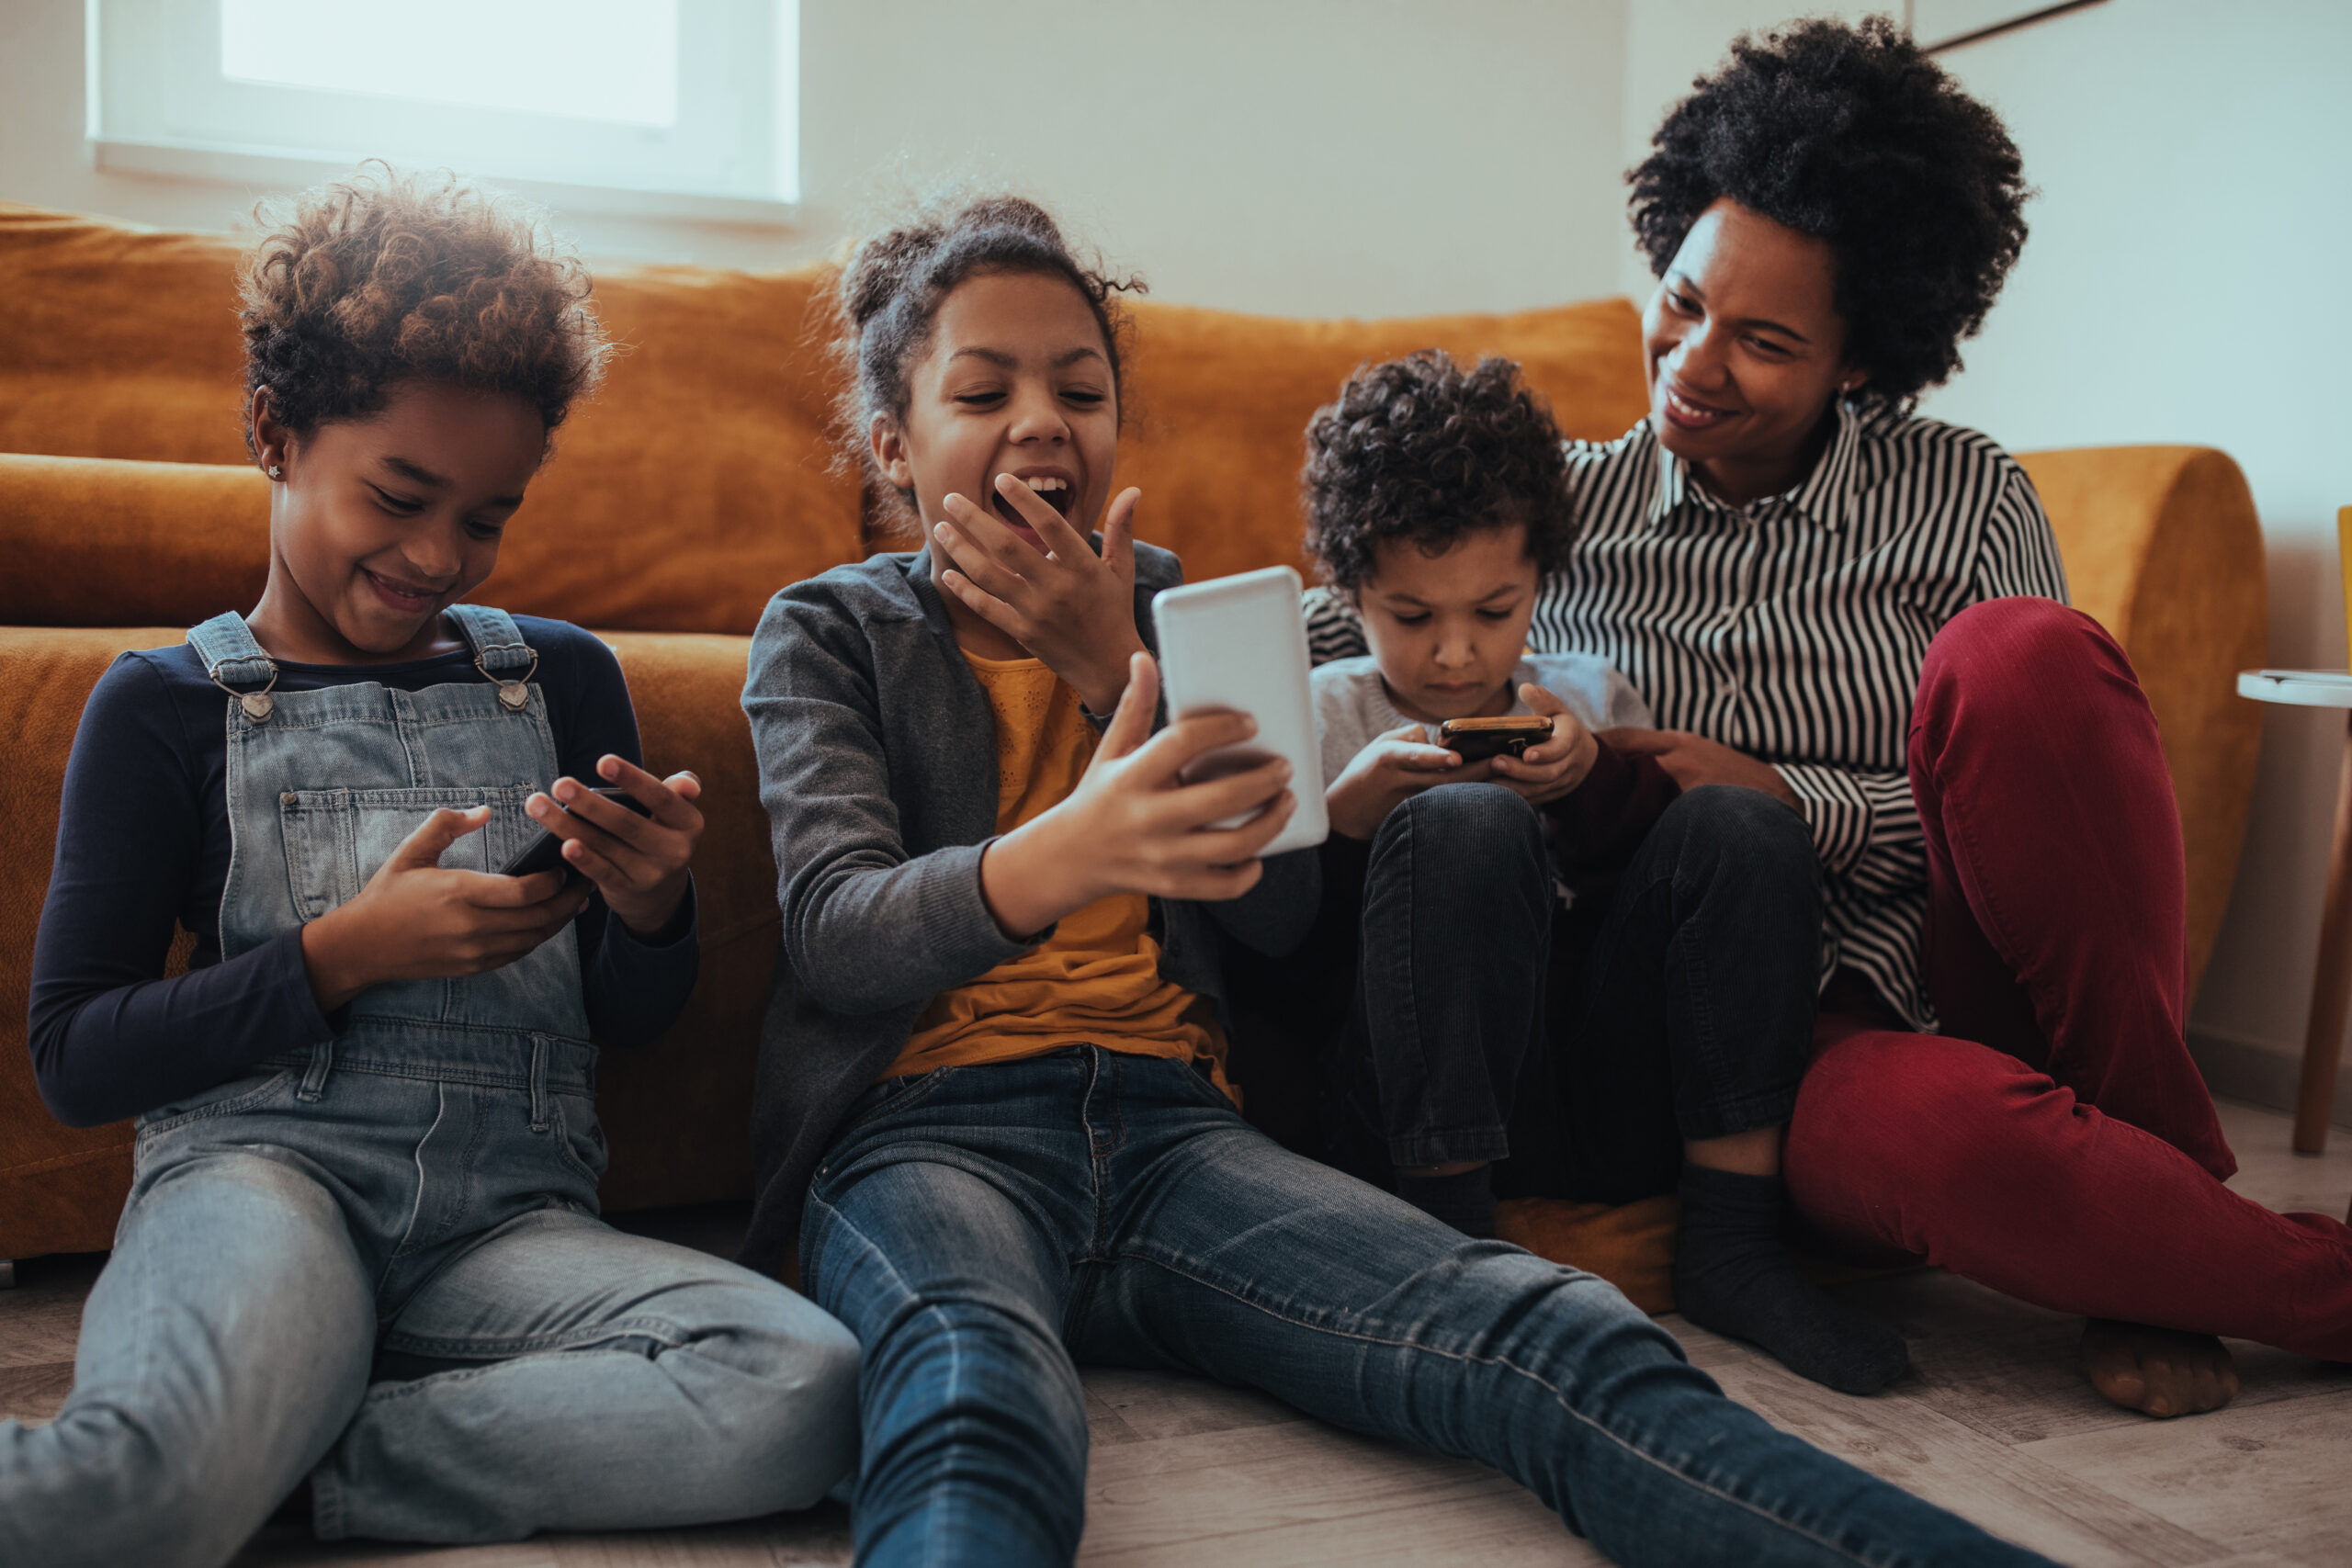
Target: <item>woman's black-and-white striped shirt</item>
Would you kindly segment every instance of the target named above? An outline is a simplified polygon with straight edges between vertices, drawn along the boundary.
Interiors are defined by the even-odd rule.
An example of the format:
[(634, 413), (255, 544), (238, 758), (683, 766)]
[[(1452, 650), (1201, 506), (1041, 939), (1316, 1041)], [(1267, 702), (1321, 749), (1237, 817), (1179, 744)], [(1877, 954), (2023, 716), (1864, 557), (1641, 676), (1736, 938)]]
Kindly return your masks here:
[[(2028, 477), (1985, 435), (1939, 422), (1840, 407), (1835, 436), (1812, 473), (1794, 490), (1735, 509), (1712, 497), (1658, 442), (1646, 419), (1616, 442), (1567, 445), (1578, 536), (1566, 568), (1544, 585), (1529, 637), (1536, 652), (1586, 652), (1611, 660), (1650, 703), (1662, 728), (1690, 730), (1775, 764), (1801, 802), (1828, 880), (1823, 977), (1841, 965), (1856, 970), (1914, 1028), (1932, 1031), (1936, 1021), (1919, 976), (1927, 903), (1925, 847), (1905, 767), (1907, 728), (1927, 647), (1938, 629), (1970, 604), (2002, 596), (2067, 596), (2056, 542)], [(1308, 610), (1317, 660), (1363, 650), (1361, 633), (1346, 605), (1317, 591)]]

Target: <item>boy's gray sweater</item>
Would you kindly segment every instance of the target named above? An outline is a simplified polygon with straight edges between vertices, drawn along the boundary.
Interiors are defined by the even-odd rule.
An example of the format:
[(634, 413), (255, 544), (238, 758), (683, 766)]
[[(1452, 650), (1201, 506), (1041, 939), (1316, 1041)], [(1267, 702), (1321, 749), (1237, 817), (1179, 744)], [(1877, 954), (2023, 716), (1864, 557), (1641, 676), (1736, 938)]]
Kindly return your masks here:
[[(782, 933), (761, 1044), (752, 1114), (756, 1205), (742, 1255), (747, 1265), (781, 1276), (796, 1243), (806, 1191), (850, 1104), (891, 1064), (928, 1000), (1024, 950), (1002, 935), (980, 897), (981, 849), (995, 834), (999, 781), (992, 708), (956, 642), (925, 550), (876, 556), (784, 589), (770, 601), (752, 640), (743, 702), (754, 739), (777, 870)], [(1272, 860), (1252, 892), (1226, 905), (1153, 899), (1152, 922), (1164, 977), (1223, 1005), (1217, 928), (1260, 951), (1279, 955), (1305, 938), (1319, 900), (1317, 855), (1301, 851)], [(1151, 646), (1150, 596), (1182, 579), (1172, 553), (1136, 544), (1135, 597), (1138, 630)]]

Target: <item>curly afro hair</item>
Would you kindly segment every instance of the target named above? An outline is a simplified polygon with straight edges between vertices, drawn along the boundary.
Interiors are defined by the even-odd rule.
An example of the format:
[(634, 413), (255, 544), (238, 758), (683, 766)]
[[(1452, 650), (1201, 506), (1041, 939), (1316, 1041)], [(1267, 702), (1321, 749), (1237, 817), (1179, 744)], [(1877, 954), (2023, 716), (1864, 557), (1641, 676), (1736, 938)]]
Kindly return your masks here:
[(893, 488), (872, 463), (869, 430), (876, 415), (903, 418), (910, 401), (908, 373), (926, 352), (940, 307), (959, 284), (983, 274), (1024, 273), (1064, 278), (1083, 297), (1100, 328), (1115, 389), (1122, 389), (1122, 360), (1133, 329), (1115, 295), (1147, 290), (1141, 278), (1115, 276), (1077, 256), (1049, 213), (1026, 198), (1000, 196), (960, 202), (936, 197), (907, 222), (861, 243), (852, 254), (832, 288), (837, 323), (834, 350), (847, 384), (837, 409), (844, 462), (865, 468), (876, 500), (910, 508), (913, 494)]
[(589, 300), (592, 280), (578, 260), (560, 252), (537, 221), (447, 176), (430, 181), (382, 170), (300, 194), (248, 254), (239, 276), (248, 394), (266, 388), (275, 417), (297, 434), (380, 410), (393, 383), (420, 378), (518, 396), (538, 410), (549, 434), (600, 380), (612, 348)]
[(1721, 197), (1829, 244), (1836, 257), (1835, 300), (1849, 331), (1847, 361), (1871, 374), (1859, 398), (1907, 412), (1923, 389), (1940, 384), (1962, 366), (1959, 344), (1979, 330), (2027, 236), (2021, 157), (1996, 115), (1965, 93), (1887, 17), (1869, 17), (1857, 26), (1819, 19), (1797, 22), (1763, 37), (1742, 35), (1726, 63), (1671, 110), (1653, 139), (1653, 152), (1630, 174), (1632, 226), (1655, 274), (1662, 276), (1698, 216)]
[(1516, 363), (1489, 355), (1465, 372), (1442, 350), (1426, 350), (1355, 371), (1335, 401), (1317, 411), (1306, 430), (1307, 460), (1302, 476), (1308, 518), (1306, 546), (1329, 583), (1351, 594), (1371, 576), (1380, 545), (1408, 539), (1430, 556), (1441, 554), (1469, 533), (1523, 524), (1529, 553), (1546, 574), (1563, 564), (1574, 534), (1562, 437), (1545, 400), (1522, 384)]

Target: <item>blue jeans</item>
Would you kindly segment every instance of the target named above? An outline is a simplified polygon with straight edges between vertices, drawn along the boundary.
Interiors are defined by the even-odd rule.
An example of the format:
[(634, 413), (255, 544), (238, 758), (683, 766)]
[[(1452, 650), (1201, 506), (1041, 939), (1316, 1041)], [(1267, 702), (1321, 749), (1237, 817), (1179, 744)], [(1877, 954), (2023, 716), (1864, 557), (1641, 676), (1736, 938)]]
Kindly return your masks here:
[(1175, 1369), (1261, 1389), (1335, 1425), (1488, 1461), (1530, 1487), (1573, 1529), (1624, 1564), (2029, 1563), (2043, 1561), (1771, 1427), (1686, 1363), (1675, 1341), (1603, 1280), (1498, 1243), (1471, 1241), (1399, 1201), (1272, 1144), (1187, 1065), (1080, 1046), (1014, 1063), (951, 1068), (879, 1084), (864, 1097), (820, 1170), (805, 1212), (801, 1258), (808, 1287), (861, 1341), (864, 1450), (854, 1516), (861, 1563), (1068, 1563), (1081, 1535), (1087, 1435), (1078, 1362)]
[(626, 1529), (745, 1517), (813, 1504), (854, 1461), (856, 1345), (807, 1300), (730, 1262), (613, 1230), (594, 1213), (594, 1168), (603, 1164), (583, 1084), (559, 1061), (532, 1081), (458, 1083), (393, 1070), (361, 1054), (301, 1100), (307, 1068), (281, 1065), (160, 1113), (141, 1129), (133, 1193), (82, 1323), (74, 1393), (48, 1427), (0, 1422), (0, 1563), (216, 1564), (225, 1561), (307, 1474), (319, 1534), (451, 1542), (513, 1540), (540, 1529)]

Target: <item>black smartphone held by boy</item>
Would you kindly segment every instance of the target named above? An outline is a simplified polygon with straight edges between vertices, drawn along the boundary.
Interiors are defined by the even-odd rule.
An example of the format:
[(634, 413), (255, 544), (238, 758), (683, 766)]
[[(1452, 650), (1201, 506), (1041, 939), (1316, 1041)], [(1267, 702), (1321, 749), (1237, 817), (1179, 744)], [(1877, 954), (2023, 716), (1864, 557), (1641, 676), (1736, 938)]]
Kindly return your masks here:
[(1439, 728), (1439, 743), (1454, 750), (1470, 763), (1502, 755), (1521, 757), (1528, 748), (1551, 738), (1555, 724), (1550, 716), (1527, 715), (1445, 720)]
[[(562, 858), (563, 840), (556, 835), (543, 830), (539, 838), (500, 868), (499, 874), (521, 877), (546, 871), (560, 869), (570, 872), (574, 869)], [(618, 787), (600, 786), (593, 794), (619, 805), (642, 817), (650, 817), (649, 808)]]

